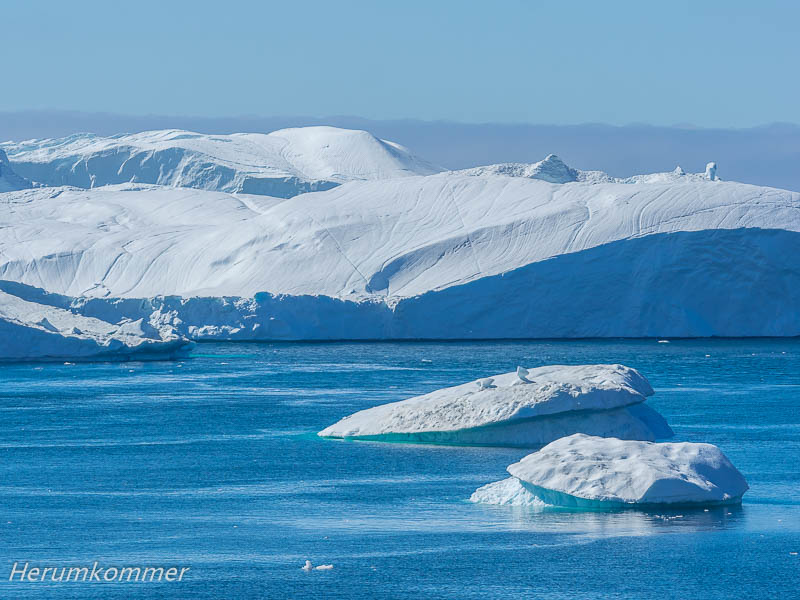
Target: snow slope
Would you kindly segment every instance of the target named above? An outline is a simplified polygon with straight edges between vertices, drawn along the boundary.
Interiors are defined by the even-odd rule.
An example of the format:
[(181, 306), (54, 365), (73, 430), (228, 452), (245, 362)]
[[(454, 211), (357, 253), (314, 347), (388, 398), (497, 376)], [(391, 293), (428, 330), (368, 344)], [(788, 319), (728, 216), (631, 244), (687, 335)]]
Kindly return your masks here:
[(0, 360), (87, 359), (118, 360), (178, 357), (187, 353), (195, 344), (168, 331), (157, 331), (142, 319), (136, 321), (124, 320), (118, 323), (111, 323), (103, 320), (74, 313), (68, 309), (68, 298), (46, 294), (4, 281), (0, 287)]
[(52, 186), (69, 185), (84, 188), (131, 182), (287, 197), (310, 191), (329, 189), (346, 181), (380, 179), (431, 174), (441, 170), (417, 157), (398, 144), (378, 139), (366, 132), (328, 127), (308, 127), (280, 130), (267, 134), (243, 133), (228, 135), (208, 135), (178, 130), (152, 131), (134, 134), (103, 137), (90, 134), (79, 134), (63, 138), (0, 144), (7, 152), (17, 172), (35, 181)]
[[(206, 339), (479, 338), (622, 336), (800, 335), (800, 215), (800, 194), (696, 176), (644, 176), (631, 183), (584, 181), (552, 183), (536, 178), (448, 172), (434, 175), (350, 182), (326, 191), (281, 198), (129, 183), (86, 190), (68, 187), (27, 189), (0, 194), (0, 277), (75, 297), (109, 298), (107, 309), (134, 319), (171, 320), (183, 335)], [(552, 163), (544, 170), (553, 174), (562, 168)], [(133, 305), (117, 299), (147, 299)]]
[(162, 294), (251, 296), (258, 292), (285, 294), (364, 295), (408, 297), (505, 273), (526, 265), (624, 240), (681, 232), (772, 229), (800, 232), (800, 194), (727, 182), (703, 181), (680, 184), (554, 184), (523, 178), (439, 175), (372, 182), (359, 182), (286, 200), (140, 185), (125, 185), (93, 190), (47, 188), (8, 193), (0, 200), (0, 222), (11, 225), (0, 232), (0, 276), (70, 295), (91, 294), (94, 288), (115, 296), (146, 297)]
[(576, 434), (555, 441), (508, 467), (509, 473), (520, 481), (525, 488), (548, 504), (564, 506), (612, 506), (670, 504), (698, 504), (709, 505), (738, 503), (748, 488), (745, 479), (718, 448), (710, 444), (686, 443), (656, 443), (605, 438)]
[(434, 391), (428, 394), (360, 411), (319, 432), (321, 437), (464, 444), (521, 446), (540, 445), (577, 431), (635, 439), (653, 439), (671, 436), (672, 432), (661, 416), (641, 404), (653, 391), (646, 379), (635, 370), (621, 365), (556, 366), (527, 369), (520, 367), (516, 371)]

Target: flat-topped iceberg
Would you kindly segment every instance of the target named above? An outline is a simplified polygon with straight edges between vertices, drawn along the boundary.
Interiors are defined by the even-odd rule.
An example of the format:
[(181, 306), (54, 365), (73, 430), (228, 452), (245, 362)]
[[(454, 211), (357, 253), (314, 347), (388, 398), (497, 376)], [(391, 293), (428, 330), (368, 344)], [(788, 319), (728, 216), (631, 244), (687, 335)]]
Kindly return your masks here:
[(578, 432), (629, 439), (653, 440), (673, 436), (672, 432), (663, 417), (642, 402), (654, 392), (646, 379), (637, 370), (621, 365), (547, 366), (529, 370), (521, 367), (516, 371), (481, 379), (412, 398), (363, 410), (346, 417), (318, 433), (322, 437), (453, 444), (520, 446), (540, 446), (558, 438)]
[[(739, 503), (748, 486), (743, 476), (717, 446), (704, 443), (659, 443), (632, 441), (576, 434), (555, 441), (508, 467), (508, 471), (528, 493), (546, 504), (571, 507), (601, 507), (618, 508), (647, 505), (718, 505)], [(515, 498), (524, 497), (516, 483), (505, 480), (481, 488), (473, 494), (473, 501), (511, 504)]]

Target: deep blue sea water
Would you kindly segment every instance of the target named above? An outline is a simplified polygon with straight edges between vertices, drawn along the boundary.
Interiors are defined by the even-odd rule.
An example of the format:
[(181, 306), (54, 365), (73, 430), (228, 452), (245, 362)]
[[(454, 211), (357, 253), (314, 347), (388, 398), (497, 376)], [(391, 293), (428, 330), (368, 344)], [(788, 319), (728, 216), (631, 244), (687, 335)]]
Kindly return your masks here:
[[(800, 530), (800, 340), (694, 340), (660, 344), (650, 341), (603, 341), (440, 343), (200, 344), (193, 358), (177, 362), (1, 365), (0, 374), (0, 598), (459, 598), (496, 599), (513, 598), (748, 599), (800, 597)], [(708, 510), (592, 512), (526, 509), (472, 504), (466, 501), (475, 487), (505, 477), (505, 467), (528, 452), (518, 449), (448, 447), (322, 440), (314, 433), (352, 411), (526, 365), (620, 362), (641, 369), (657, 390), (649, 402), (668, 419), (679, 439), (717, 443), (751, 483), (742, 506)], [(192, 567), (182, 583), (8, 583), (14, 561), (40, 565), (85, 565), (97, 560), (103, 565), (179, 565)], [(304, 560), (335, 564), (332, 571), (303, 572)]]

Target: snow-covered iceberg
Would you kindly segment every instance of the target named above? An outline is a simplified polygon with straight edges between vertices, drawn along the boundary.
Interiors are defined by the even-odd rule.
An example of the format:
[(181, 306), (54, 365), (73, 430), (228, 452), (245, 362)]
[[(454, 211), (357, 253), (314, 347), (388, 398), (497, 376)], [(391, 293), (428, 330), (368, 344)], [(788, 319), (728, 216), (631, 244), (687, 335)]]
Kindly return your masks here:
[(8, 154), (17, 172), (33, 180), (51, 186), (67, 185), (85, 188), (132, 182), (274, 196), (286, 198), (307, 192), (329, 189), (347, 181), (379, 179), (431, 174), (441, 170), (393, 142), (378, 139), (367, 132), (329, 127), (307, 127), (280, 130), (268, 134), (246, 133), (227, 135), (210, 135), (178, 130), (155, 131), (106, 137), (90, 134), (80, 134), (58, 139), (32, 140), (19, 143), (9, 142), (0, 145)]
[(535, 504), (534, 497), (543, 503), (555, 506), (617, 508), (658, 505), (715, 505), (739, 503), (749, 487), (742, 475), (716, 446), (703, 443), (655, 443), (576, 434), (555, 441), (508, 467), (512, 480), (507, 479), (478, 489), (472, 497), (473, 501), (500, 504)]
[(134, 321), (125, 320), (115, 323), (74, 313), (68, 309), (69, 299), (56, 295), (42, 293), (25, 286), (16, 286), (8, 281), (0, 289), (0, 361), (40, 360), (99, 360), (158, 359), (179, 357), (188, 354), (194, 343), (167, 330), (159, 332), (142, 320)]
[[(372, 171), (391, 177), (380, 181), (352, 180), (334, 188), (287, 198), (131, 183), (84, 189), (65, 187), (24, 189), (0, 194), (0, 277), (80, 299), (107, 298), (106, 310), (125, 310), (127, 319), (170, 320), (182, 334), (198, 339), (448, 339), (576, 337), (800, 336), (800, 261), (800, 193), (717, 180), (714, 167), (701, 176), (678, 172), (620, 180), (576, 171), (552, 156), (520, 171), (496, 169), (409, 176), (415, 169)], [(367, 177), (355, 164), (382, 164), (380, 144), (355, 144), (361, 150), (336, 155), (352, 157), (354, 164), (337, 163), (348, 177)], [(138, 161), (127, 161), (125, 169), (146, 173)]]
[(540, 498), (532, 492), (523, 486), (519, 479), (513, 477), (508, 478), (481, 486), (472, 494), (469, 500), (475, 503), (516, 506), (521, 506), (533, 508), (543, 508), (549, 506)]
[(359, 411), (320, 431), (318, 436), (351, 439), (473, 445), (540, 446), (560, 437), (579, 432), (630, 439), (654, 440), (674, 435), (662, 416), (643, 403), (653, 391), (646, 379), (634, 369), (620, 365), (596, 365), (564, 366), (558, 365), (526, 369), (481, 379), (412, 398)]

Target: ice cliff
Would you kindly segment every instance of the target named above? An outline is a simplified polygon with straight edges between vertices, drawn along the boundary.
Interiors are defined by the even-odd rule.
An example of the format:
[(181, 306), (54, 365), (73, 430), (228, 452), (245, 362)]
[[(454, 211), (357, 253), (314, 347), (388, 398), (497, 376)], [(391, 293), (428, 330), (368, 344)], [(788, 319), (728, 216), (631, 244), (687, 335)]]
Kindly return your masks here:
[(114, 323), (74, 313), (68, 309), (68, 299), (4, 281), (0, 289), (0, 360), (93, 360), (125, 360), (132, 359), (171, 358), (187, 355), (194, 343), (172, 333), (169, 329), (158, 331), (142, 320), (135, 321), (125, 320)]
[(20, 176), (14, 171), (9, 163), (6, 153), (0, 148), (0, 193), (25, 189), (32, 187), (32, 183), (26, 179)]

